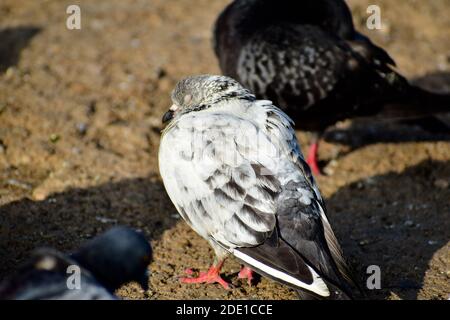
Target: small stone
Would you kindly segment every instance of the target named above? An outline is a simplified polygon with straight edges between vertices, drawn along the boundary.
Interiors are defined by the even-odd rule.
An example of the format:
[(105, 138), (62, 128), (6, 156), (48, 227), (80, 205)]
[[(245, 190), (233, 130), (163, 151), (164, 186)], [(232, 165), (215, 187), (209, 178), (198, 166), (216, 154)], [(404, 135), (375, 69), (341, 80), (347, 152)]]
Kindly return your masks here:
[(414, 226), (414, 222), (411, 220), (406, 220), (404, 223), (405, 226), (410, 227)]
[(6, 75), (6, 79), (11, 79), (14, 75), (16, 72), (16, 68), (14, 67), (10, 67), (6, 70), (5, 77)]
[(117, 223), (117, 220), (116, 219), (112, 219), (105, 217), (100, 216), (96, 216), (95, 219), (100, 222), (105, 224), (108, 223)]
[(448, 181), (444, 179), (438, 179), (434, 181), (434, 186), (441, 189), (446, 189), (448, 188), (450, 184), (449, 181)]
[(377, 184), (377, 182), (375, 178), (371, 177), (368, 178), (364, 180), (365, 184), (370, 185), (368, 186), (373, 186)]
[(54, 133), (50, 135), (49, 139), (51, 143), (55, 143), (59, 141), (60, 140), (60, 136), (57, 134)]
[(37, 201), (41, 201), (45, 199), (46, 199), (47, 195), (48, 195), (46, 191), (41, 189), (35, 189), (32, 195), (33, 199)]
[(359, 241), (359, 245), (361, 246), (365, 246), (369, 244), (371, 242), (367, 239), (362, 239), (364, 240)]
[(78, 123), (76, 126), (77, 131), (80, 136), (85, 136), (87, 132), (88, 126), (86, 123)]
[(11, 186), (26, 190), (30, 190), (32, 188), (31, 185), (28, 184), (15, 179), (8, 179), (7, 182), (8, 185)]

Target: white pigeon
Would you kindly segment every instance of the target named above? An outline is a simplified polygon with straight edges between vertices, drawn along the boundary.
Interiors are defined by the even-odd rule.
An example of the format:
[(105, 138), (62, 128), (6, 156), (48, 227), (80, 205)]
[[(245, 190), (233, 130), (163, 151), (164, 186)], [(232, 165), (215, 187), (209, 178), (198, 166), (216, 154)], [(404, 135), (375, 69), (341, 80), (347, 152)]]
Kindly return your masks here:
[[(349, 299), (354, 284), (341, 250), (326, 216), (324, 203), (310, 170), (304, 160), (289, 117), (268, 100), (256, 100), (255, 96), (233, 79), (223, 76), (201, 75), (186, 78), (178, 83), (172, 93), (173, 104), (162, 120), (168, 123), (162, 134), (159, 152), (159, 168), (167, 193), (182, 217), (196, 232), (210, 243), (216, 254), (216, 260), (208, 272), (201, 272), (198, 278), (188, 277), (181, 280), (187, 283), (219, 283), (227, 289), (230, 285), (220, 277), (220, 270), (227, 255), (233, 255), (249, 268), (297, 290), (302, 298)], [(246, 267), (239, 275), (252, 275)]]

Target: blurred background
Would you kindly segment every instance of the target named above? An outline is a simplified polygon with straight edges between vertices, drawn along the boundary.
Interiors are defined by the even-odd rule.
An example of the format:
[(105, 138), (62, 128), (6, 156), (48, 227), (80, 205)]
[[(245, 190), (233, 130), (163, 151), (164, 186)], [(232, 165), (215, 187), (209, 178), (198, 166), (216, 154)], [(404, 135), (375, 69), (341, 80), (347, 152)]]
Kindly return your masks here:
[[(185, 268), (205, 269), (214, 256), (209, 246), (180, 219), (165, 192), (158, 173), (157, 159), (162, 115), (170, 105), (170, 91), (179, 79), (187, 75), (220, 72), (211, 47), (212, 24), (229, 0), (126, 0), (76, 1), (81, 9), (81, 30), (66, 29), (67, 9), (71, 1), (1, 0), (0, 5), (0, 262), (0, 280), (13, 272), (35, 246), (51, 246), (61, 250), (73, 250), (83, 241), (117, 224), (125, 224), (141, 230), (152, 242), (156, 258), (151, 266), (151, 299), (212, 298), (237, 299), (295, 299), (296, 295), (285, 287), (262, 278), (253, 288), (235, 278), (240, 266), (233, 258), (226, 263), (223, 273), (236, 287), (227, 292), (217, 285), (201, 286), (180, 284), (177, 277), (183, 274)], [(332, 224), (364, 287), (367, 265), (379, 265), (382, 272), (382, 290), (368, 291), (369, 299), (448, 299), (450, 290), (450, 135), (432, 135), (417, 128), (389, 123), (360, 123), (340, 122), (319, 155), (326, 174), (317, 179), (326, 200)], [(450, 0), (352, 0), (347, 2), (351, 6), (357, 28), (389, 52), (396, 62), (401, 73), (417, 84), (436, 92), (450, 92)], [(367, 8), (371, 3), (381, 7), (382, 30), (366, 29)], [(143, 299), (144, 295), (137, 285), (131, 284), (120, 289), (118, 294), (125, 299)], [(298, 134), (301, 142), (307, 143), (308, 135)]]

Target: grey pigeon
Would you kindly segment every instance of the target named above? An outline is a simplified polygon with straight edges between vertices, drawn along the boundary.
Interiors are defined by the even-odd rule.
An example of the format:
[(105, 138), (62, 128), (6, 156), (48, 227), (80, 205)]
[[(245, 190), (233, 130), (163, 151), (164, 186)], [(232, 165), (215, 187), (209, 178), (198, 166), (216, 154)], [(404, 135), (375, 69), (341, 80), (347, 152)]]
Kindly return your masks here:
[(187, 283), (208, 283), (217, 282), (226, 288), (230, 287), (220, 276), (220, 270), (226, 257), (231, 254), (253, 270), (298, 290), (303, 298), (346, 299), (351, 297), (353, 281), (341, 250), (326, 215), (325, 205), (309, 168), (303, 158), (290, 118), (270, 101), (256, 100), (255, 96), (233, 79), (223, 76), (202, 75), (186, 78), (177, 84), (172, 94), (172, 106), (162, 119), (168, 124), (163, 131), (159, 151), (159, 165), (162, 178), (169, 197), (188, 225), (209, 242), (216, 254), (216, 260), (208, 272), (202, 272), (198, 278), (187, 277), (181, 280)]
[(407, 80), (393, 69), (395, 62), (383, 49), (375, 45), (366, 37), (355, 30), (350, 11), (344, 0), (235, 0), (222, 12), (216, 22), (214, 36), (214, 47), (223, 73), (235, 79), (254, 92), (258, 98), (271, 100), (294, 120), (298, 129), (314, 132), (314, 141), (311, 146), (307, 159), (314, 173), (318, 175), (317, 154), (319, 138), (326, 129), (340, 120), (357, 117), (381, 117), (407, 119), (424, 117), (438, 124), (438, 120), (429, 116), (437, 113), (450, 112), (450, 95), (431, 93), (409, 84)]
[[(0, 284), (0, 299), (7, 300), (107, 300), (118, 299), (112, 293), (123, 284), (132, 281), (138, 281), (144, 289), (148, 290), (148, 274), (147, 267), (151, 260), (152, 254), (151, 246), (142, 235), (126, 227), (115, 227), (88, 242), (76, 252), (70, 256), (65, 255), (55, 250), (46, 248), (38, 249), (33, 252), (31, 258), (17, 271), (15, 275)], [(79, 288), (71, 277), (76, 269), (80, 271)]]

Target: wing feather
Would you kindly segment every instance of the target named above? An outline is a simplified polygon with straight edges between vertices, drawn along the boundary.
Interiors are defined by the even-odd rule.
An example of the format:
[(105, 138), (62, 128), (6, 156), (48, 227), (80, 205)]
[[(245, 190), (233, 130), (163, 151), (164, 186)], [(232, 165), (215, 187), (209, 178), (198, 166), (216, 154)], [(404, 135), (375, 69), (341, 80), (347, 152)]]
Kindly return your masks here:
[(276, 223), (276, 213), (275, 198), (281, 184), (274, 177), (264, 176), (261, 172), (270, 172), (269, 166), (274, 167), (275, 161), (257, 148), (254, 141), (248, 141), (242, 138), (243, 134), (235, 134), (243, 129), (257, 134), (259, 142), (264, 146), (264, 150), (276, 150), (268, 138), (253, 125), (241, 118), (230, 115), (205, 113), (184, 118), (181, 125), (174, 124), (170, 130), (164, 134), (160, 150), (160, 171), (171, 199), (181, 214), (194, 230), (207, 239), (213, 238), (228, 248), (261, 244), (274, 230)]

